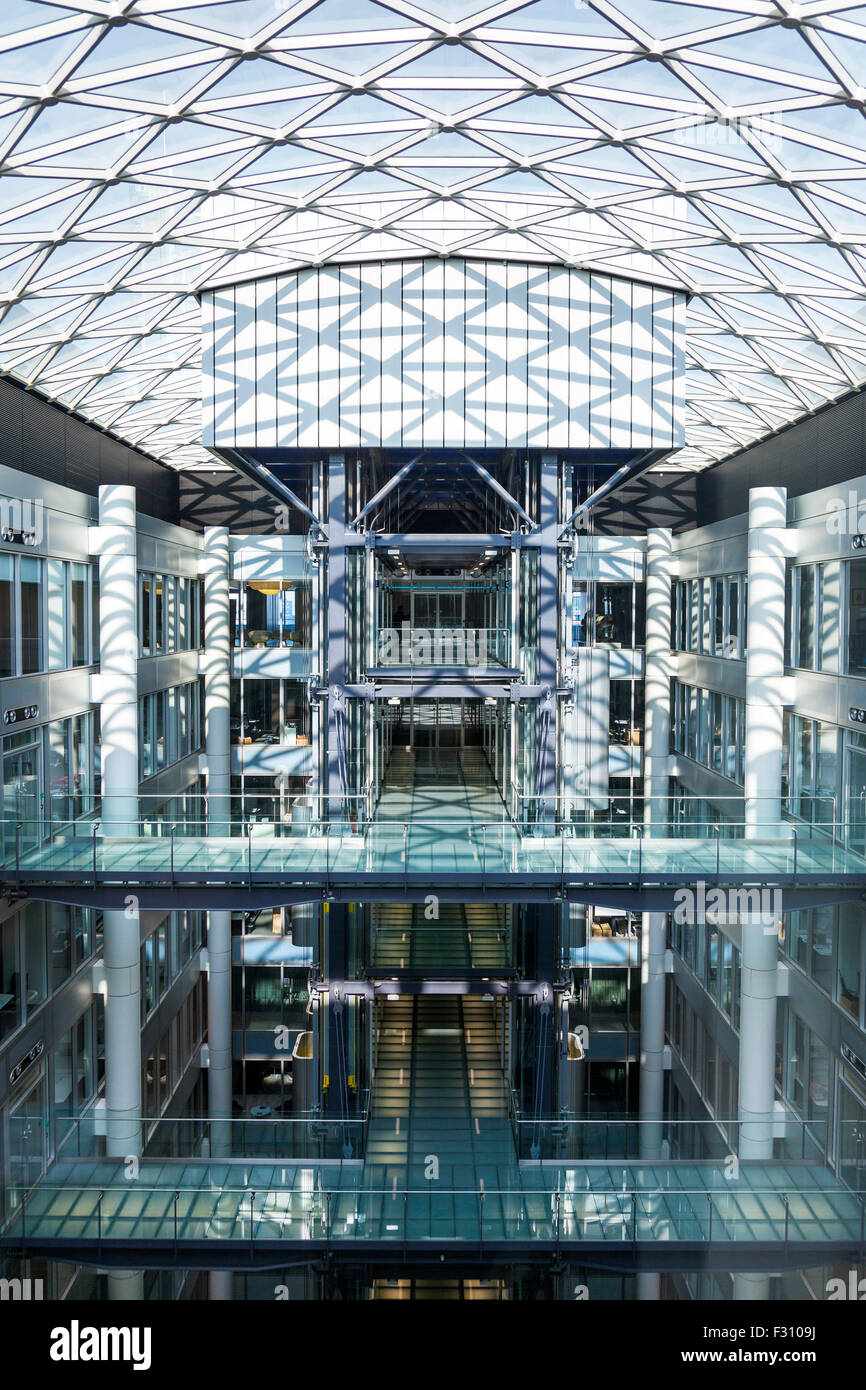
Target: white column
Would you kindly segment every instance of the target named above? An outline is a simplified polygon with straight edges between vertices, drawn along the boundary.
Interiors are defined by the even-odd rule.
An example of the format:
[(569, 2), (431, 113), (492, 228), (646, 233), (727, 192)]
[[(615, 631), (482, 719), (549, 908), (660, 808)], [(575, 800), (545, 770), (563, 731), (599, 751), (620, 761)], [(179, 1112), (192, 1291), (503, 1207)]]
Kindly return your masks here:
[[(777, 833), (781, 816), (781, 797), (785, 610), (786, 492), (782, 487), (751, 488), (749, 504), (747, 649), (746, 659), (745, 808), (748, 837)], [(743, 915), (742, 934), (739, 1081), (740, 1158), (758, 1159), (772, 1158), (778, 943), (777, 924), (756, 913)]]
[(781, 797), (785, 615), (786, 527), (786, 489), (779, 487), (751, 488), (749, 497), (747, 650), (746, 655), (745, 800), (746, 822), (752, 826), (775, 826), (781, 821)]
[[(672, 670), (671, 645), (671, 583), (674, 573), (673, 538), (670, 529), (652, 528), (647, 533), (645, 671), (645, 751), (644, 786), (646, 830), (664, 834), (669, 815), (670, 681)], [(664, 913), (643, 912), (642, 917), (641, 963), (640, 1150), (642, 1158), (658, 1158), (661, 1152), (663, 1110), (666, 918)], [(641, 1296), (658, 1297), (657, 1284), (654, 1292)]]
[(204, 582), (204, 631), (205, 649), (202, 659), (202, 671), (204, 675), (208, 805), (208, 820), (213, 824), (222, 823), (226, 826), (217, 833), (228, 834), (227, 822), (230, 818), (230, 673), (231, 645), (229, 589), (229, 531), (223, 527), (209, 527), (204, 532), (203, 578)]
[[(228, 528), (214, 527), (205, 529), (203, 570), (205, 647), (204, 658), (206, 749), (209, 829), (212, 836), (230, 835), (230, 714), (231, 644), (229, 589), (230, 557)], [(230, 1122), (232, 1110), (231, 981), (231, 912), (217, 909), (208, 913), (208, 1097), (212, 1157), (225, 1157), (231, 1152)], [(227, 1121), (223, 1126), (212, 1123), (217, 1120)]]
[(139, 1302), (144, 1299), (144, 1272), (140, 1270), (122, 1270), (112, 1269), (107, 1271), (108, 1301), (128, 1301)]
[[(99, 577), (100, 671), (97, 684), (100, 706), (102, 796), (101, 821), (105, 835), (135, 836), (138, 832), (138, 641), (135, 488), (124, 485), (100, 486), (98, 535)], [(140, 925), (137, 900), (130, 893), (126, 908), (104, 912), (105, 1021), (107, 1153), (118, 1158), (141, 1153)]]

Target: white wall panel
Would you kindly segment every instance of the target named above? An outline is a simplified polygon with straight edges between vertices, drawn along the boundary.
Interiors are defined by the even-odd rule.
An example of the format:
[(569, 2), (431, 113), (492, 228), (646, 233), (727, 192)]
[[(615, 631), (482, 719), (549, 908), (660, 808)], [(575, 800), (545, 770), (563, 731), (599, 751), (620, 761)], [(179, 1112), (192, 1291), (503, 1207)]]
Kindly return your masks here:
[(396, 447), (674, 448), (683, 438), (684, 296), (669, 290), (561, 266), (434, 258), (324, 267), (203, 294), (204, 441), (216, 447), (342, 448), (354, 445)]
[[(294, 302), (296, 315), (297, 349), (295, 386), (297, 405), (294, 429), (294, 443), (300, 447), (317, 447), (319, 442), (321, 410), (320, 367), (320, 277), (310, 271), (297, 276), (297, 290)], [(284, 428), (292, 429), (291, 422), (285, 421)]]
[(236, 397), (235, 356), (235, 296), (233, 288), (216, 292), (213, 297), (214, 381), (212, 390), (208, 393), (214, 401), (213, 432), (214, 443), (223, 442), (230, 446), (234, 444)]
[(277, 282), (273, 278), (256, 283), (256, 336), (257, 340), (256, 365), (256, 441), (273, 439), (277, 428)]
[(424, 262), (417, 262), (404, 265), (401, 383), (402, 391), (401, 429), (399, 436), (389, 442), (400, 447), (404, 440), (427, 442), (423, 427), (424, 416), (423, 344), (424, 338)]
[(340, 342), (339, 361), (340, 383), (339, 410), (339, 437), (326, 443), (356, 444), (360, 443), (360, 332), (361, 290), (360, 267), (340, 267), (340, 313), (339, 324)]
[(202, 303), (202, 441), (206, 447), (214, 442), (214, 430), (216, 415), (216, 402), (215, 395), (216, 385), (215, 342), (216, 336), (214, 327), (215, 311), (215, 298), (211, 295), (205, 295)]
[(425, 261), (423, 271), (423, 332), (421, 348), (422, 363), (423, 417), (422, 429), (424, 440), (434, 446), (441, 446), (444, 441), (444, 416), (443, 399), (445, 344), (444, 305), (444, 266), (440, 259)]
[(465, 447), (482, 446), (487, 442), (486, 414), (490, 391), (489, 385), (492, 374), (487, 346), (487, 332), (489, 320), (489, 280), (484, 266), (466, 262), (463, 271), (465, 312), (464, 333), (464, 409), (463, 436)]
[(381, 267), (381, 443), (398, 448), (402, 438), (403, 387), (403, 347), (404, 319), (403, 304), (404, 268), (400, 262), (384, 262)]
[(632, 307), (631, 298), (632, 284), (628, 281), (608, 281), (611, 299), (610, 350), (610, 447), (628, 449), (631, 444), (631, 383)]
[(507, 373), (506, 368), (508, 349), (507, 324), (507, 265), (492, 263), (487, 266), (488, 298), (486, 337), (488, 362), (487, 379), (486, 428), (488, 444), (493, 447), (504, 447), (507, 439), (506, 428)]
[(547, 447), (550, 442), (549, 370), (551, 343), (551, 326), (548, 307), (549, 295), (550, 267), (530, 267), (527, 278), (526, 325), (526, 443), (533, 447)]
[(612, 392), (611, 312), (612, 314), (611, 283), (606, 277), (591, 275), (589, 293), (590, 328), (589, 333), (589, 447), (610, 447)]
[[(300, 334), (298, 305), (302, 286), (302, 277), (288, 277), (277, 282), (276, 301), (276, 327), (278, 346), (277, 381), (277, 436), (290, 446), (297, 446), (299, 425), (302, 415), (302, 406), (299, 396), (299, 358), (303, 357), (306, 346)], [(258, 441), (260, 447), (266, 445), (263, 433)]]
[(588, 448), (590, 443), (589, 421), (590, 373), (590, 318), (589, 277), (569, 272), (571, 291), (569, 334), (570, 341), (569, 354), (568, 404), (569, 412), (569, 448)]
[(565, 268), (551, 268), (548, 279), (548, 302), (547, 306), (549, 347), (547, 365), (547, 400), (548, 414), (546, 438), (542, 441), (545, 447), (569, 448), (570, 301), (571, 276)]
[(457, 263), (452, 261), (443, 264), (443, 336), (442, 341), (443, 363), (443, 441), (465, 444), (466, 355), (465, 342), (466, 320), (466, 279)]
[(529, 331), (528, 287), (533, 268), (509, 263), (506, 268), (507, 276), (507, 322), (505, 395), (506, 399), (506, 438), (509, 444), (525, 445), (527, 441), (528, 401), (528, 384), (527, 379), (530, 336)]
[(381, 441), (381, 391), (382, 387), (381, 358), (382, 319), (381, 266), (377, 262), (359, 267), (360, 295), (359, 340), (359, 432), (361, 444), (370, 447), (378, 447)]
[(327, 267), (318, 272), (306, 272), (318, 279), (318, 387), (319, 409), (317, 443), (321, 446), (334, 446), (340, 442), (339, 402), (340, 390), (340, 335), (341, 331), (340, 280), (339, 270), (334, 267)]
[(236, 381), (235, 414), (235, 441), (238, 446), (255, 447), (256, 409), (256, 287), (253, 282), (236, 286), (235, 303), (236, 326), (235, 337), (235, 377)]
[(653, 321), (654, 293), (652, 287), (636, 283), (631, 286), (632, 298), (630, 391), (631, 395), (631, 447), (644, 449), (650, 447), (652, 438), (653, 410), (654, 358)]

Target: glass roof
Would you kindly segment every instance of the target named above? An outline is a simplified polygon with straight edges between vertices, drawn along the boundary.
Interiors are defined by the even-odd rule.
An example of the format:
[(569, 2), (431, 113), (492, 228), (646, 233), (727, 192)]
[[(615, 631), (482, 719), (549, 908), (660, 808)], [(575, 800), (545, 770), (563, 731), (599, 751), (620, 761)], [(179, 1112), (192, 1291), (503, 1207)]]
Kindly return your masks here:
[(314, 262), (443, 253), (546, 259), (682, 284), (693, 294), (688, 313), (687, 444), (672, 461), (679, 468), (701, 468), (866, 379), (866, 6), (821, 0), (631, 1), (618, 7), (607, 0), (502, 0), (479, 10), (475, 0), (437, 0), (430, 10), (406, 0), (237, 0), (207, 4), (153, 0), (5, 0), (0, 10), (0, 369), (178, 468), (213, 463), (201, 445), (199, 287)]

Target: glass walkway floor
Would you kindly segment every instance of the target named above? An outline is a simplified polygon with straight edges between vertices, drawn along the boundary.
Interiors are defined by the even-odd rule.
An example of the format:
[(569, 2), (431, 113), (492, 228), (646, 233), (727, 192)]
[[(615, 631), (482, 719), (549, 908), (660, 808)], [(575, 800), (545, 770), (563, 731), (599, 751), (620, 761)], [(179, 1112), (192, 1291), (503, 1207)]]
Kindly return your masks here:
[(147, 833), (154, 828), (143, 824), (141, 836), (117, 835), (79, 823), (56, 831), (51, 841), (19, 855), (0, 870), (5, 885), (60, 884), (293, 884), (300, 885), (441, 883), (470, 887), (519, 886), (515, 881), (573, 885), (693, 884), (697, 881), (797, 885), (845, 882), (853, 886), (866, 883), (866, 859), (824, 838), (795, 839), (786, 823), (753, 839), (717, 839), (647, 834), (636, 824), (631, 836), (553, 834), (524, 836), (510, 823), (485, 824), (453, 819), (430, 824), (370, 822), (347, 834), (317, 833), (285, 835), (268, 826), (257, 826), (255, 835)]
[(505, 1166), (506, 1183), (496, 1183), (494, 1167), (475, 1190), (429, 1183), (409, 1188), (378, 1181), (378, 1165), (348, 1165), (336, 1170), (298, 1165), (143, 1161), (140, 1182), (129, 1182), (121, 1162), (87, 1161), (67, 1165), (33, 1190), (0, 1239), (3, 1245), (55, 1252), (120, 1243), (131, 1251), (140, 1245), (198, 1242), (231, 1246), (389, 1245), (430, 1241), (554, 1246), (578, 1254), (589, 1248), (636, 1244), (809, 1248), (832, 1243), (835, 1252), (863, 1248), (864, 1207), (855, 1195), (839, 1187), (827, 1170), (809, 1165), (744, 1163), (736, 1180), (726, 1180), (722, 1164), (599, 1164), (514, 1171)]
[(866, 883), (866, 857), (837, 842), (826, 826), (780, 821), (745, 839), (742, 823), (728, 822), (696, 828), (675, 823), (646, 826), (642, 821), (597, 823), (590, 826), (539, 820), (527, 825), (511, 819), (481, 749), (393, 751), (373, 820), (345, 818), (296, 823), (237, 821), (191, 826), (145, 817), (133, 826), (111, 827), (109, 805), (103, 801), (102, 820), (20, 825), (5, 842), (0, 884), (25, 891), (32, 885), (121, 886), (284, 887), (344, 890), (356, 888), (421, 892), (433, 881), (452, 892), (475, 888), (504, 902), (530, 885), (550, 894), (593, 885), (636, 888), (708, 882), (793, 887), (815, 885), (854, 888)]

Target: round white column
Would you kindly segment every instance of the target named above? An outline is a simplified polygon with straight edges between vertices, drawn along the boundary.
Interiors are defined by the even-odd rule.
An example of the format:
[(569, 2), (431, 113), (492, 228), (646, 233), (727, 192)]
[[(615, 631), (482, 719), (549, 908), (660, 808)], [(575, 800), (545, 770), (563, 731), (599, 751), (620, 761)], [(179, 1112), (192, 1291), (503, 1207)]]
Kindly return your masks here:
[(130, 1301), (139, 1302), (144, 1299), (144, 1272), (140, 1270), (122, 1270), (112, 1269), (107, 1272), (108, 1297), (110, 1301)]
[(230, 816), (230, 720), (231, 642), (229, 588), (230, 554), (228, 529), (224, 527), (208, 527), (204, 533), (203, 574), (204, 586), (204, 649), (201, 668), (204, 678), (205, 706), (205, 738), (207, 761), (208, 818), (216, 833), (227, 835)]
[[(231, 642), (229, 588), (230, 562), (229, 533), (225, 527), (206, 528), (204, 538), (204, 629), (205, 649), (203, 659), (209, 832), (214, 836), (230, 835), (230, 716)], [(212, 1157), (227, 1157), (231, 1151), (232, 1072), (231, 1021), (231, 913), (222, 909), (208, 912), (208, 1100)]]
[[(785, 611), (786, 491), (782, 487), (751, 488), (749, 503), (747, 652), (746, 656), (745, 809), (747, 836), (778, 835), (781, 816)], [(777, 923), (754, 912), (742, 916), (742, 934), (739, 1081), (740, 1158), (751, 1159), (772, 1158), (778, 949)]]
[[(101, 821), (105, 835), (130, 836), (138, 835), (138, 639), (135, 488), (124, 485), (100, 486), (98, 515), (100, 666), (99, 678), (102, 794)], [(106, 1115), (106, 1153), (117, 1158), (141, 1153), (141, 1068), (140, 929), (137, 899), (130, 893), (126, 908), (104, 912)]]
[[(668, 528), (653, 528), (647, 532), (645, 674), (645, 750), (644, 783), (645, 826), (648, 832), (665, 834), (669, 813), (670, 683), (672, 667), (671, 650), (671, 583), (674, 572), (673, 535)], [(642, 915), (641, 950), (640, 1117), (640, 1154), (646, 1158), (657, 1158), (661, 1155), (664, 1079), (666, 914), (646, 911)], [(658, 1297), (657, 1281), (651, 1294), (641, 1293), (640, 1297)]]
[(751, 488), (749, 498), (748, 569), (748, 611), (746, 637), (746, 711), (744, 776), (746, 821), (749, 826), (775, 826), (781, 821), (781, 789), (783, 728), (782, 687), (785, 655), (786, 489), (779, 487)]

